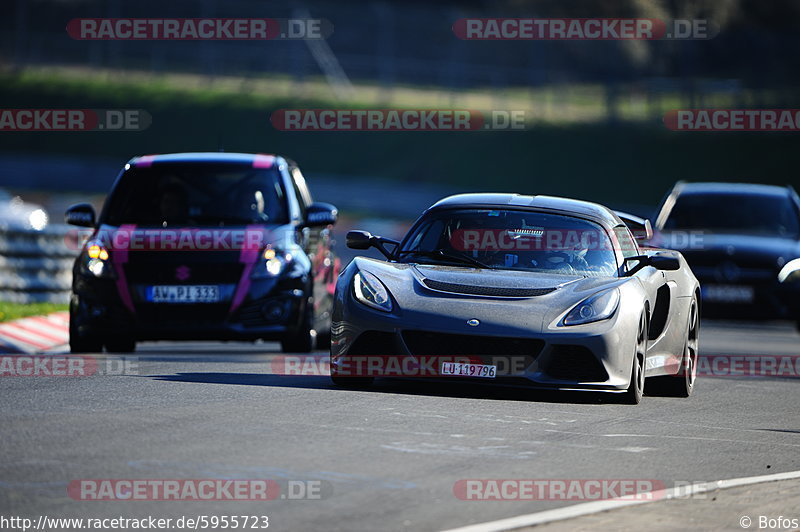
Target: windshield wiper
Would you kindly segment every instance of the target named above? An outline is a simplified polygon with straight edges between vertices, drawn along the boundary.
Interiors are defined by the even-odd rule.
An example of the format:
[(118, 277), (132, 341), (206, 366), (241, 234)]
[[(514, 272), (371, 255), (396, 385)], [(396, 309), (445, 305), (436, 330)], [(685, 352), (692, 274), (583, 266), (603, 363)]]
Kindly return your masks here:
[(491, 269), (489, 268), (491, 267), (471, 257), (464, 255), (460, 255), (450, 254), (441, 249), (431, 251), (425, 250), (406, 250), (400, 251), (398, 255), (413, 254), (425, 257), (435, 258), (468, 264), (481, 268)]

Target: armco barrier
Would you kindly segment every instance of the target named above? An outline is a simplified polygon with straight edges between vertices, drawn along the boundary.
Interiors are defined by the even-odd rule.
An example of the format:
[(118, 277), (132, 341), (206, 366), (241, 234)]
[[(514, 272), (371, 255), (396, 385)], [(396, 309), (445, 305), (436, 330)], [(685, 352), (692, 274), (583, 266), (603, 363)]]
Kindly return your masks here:
[(72, 278), (72, 264), (79, 251), (79, 243), (75, 241), (76, 229), (65, 225), (51, 225), (40, 231), (0, 228), (0, 300), (21, 303), (44, 302), (64, 303), (68, 302)]

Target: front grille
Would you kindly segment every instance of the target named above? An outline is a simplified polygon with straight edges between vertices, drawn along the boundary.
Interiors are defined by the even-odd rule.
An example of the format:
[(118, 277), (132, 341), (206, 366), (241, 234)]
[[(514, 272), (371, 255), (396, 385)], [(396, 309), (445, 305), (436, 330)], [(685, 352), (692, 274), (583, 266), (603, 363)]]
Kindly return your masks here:
[(600, 382), (608, 380), (608, 375), (600, 361), (595, 357), (589, 349), (583, 346), (571, 345), (558, 345), (553, 347), (549, 362), (545, 370), (547, 374), (556, 379), (581, 381), (582, 382)]
[(477, 358), (483, 363), (496, 364), (498, 358), (504, 358), (509, 367), (520, 369), (527, 368), (538, 356), (544, 344), (543, 340), (522, 338), (469, 335), (408, 330), (402, 333), (403, 340), (411, 353), (418, 357), (460, 357)]
[(553, 292), (557, 288), (526, 288), (504, 287), (495, 287), (472, 285), (468, 285), (444, 282), (430, 279), (426, 279), (422, 282), (430, 289), (447, 292), (463, 294), (499, 297), (531, 297), (545, 295)]
[(196, 252), (182, 251), (171, 253), (150, 251), (132, 253), (130, 261), (124, 265), (126, 277), (130, 283), (147, 284), (235, 284), (240, 280), (244, 265), (238, 261), (238, 254), (231, 254), (227, 252), (219, 252), (210, 260), (200, 261), (192, 255)]

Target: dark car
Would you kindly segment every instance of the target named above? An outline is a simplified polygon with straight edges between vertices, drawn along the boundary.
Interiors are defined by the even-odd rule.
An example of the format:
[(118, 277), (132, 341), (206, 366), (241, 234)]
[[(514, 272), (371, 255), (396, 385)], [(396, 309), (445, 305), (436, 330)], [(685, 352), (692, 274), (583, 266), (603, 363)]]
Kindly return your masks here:
[(132, 158), (120, 173), (98, 218), (89, 204), (74, 205), (66, 212), (66, 222), (94, 229), (74, 264), (70, 316), (70, 345), (72, 352), (132, 351), (139, 340), (280, 340), (285, 351), (302, 352), (312, 350), (315, 338), (329, 336), (332, 299), (339, 263), (332, 251), (331, 228), (338, 216), (335, 206), (313, 202), (302, 173), (294, 162), (279, 156), (229, 153), (183, 153)]
[(792, 187), (728, 183), (678, 183), (661, 204), (655, 223), (655, 245), (681, 251), (702, 285), (703, 314), (709, 317), (755, 319), (787, 319), (797, 321), (800, 328), (800, 199)]
[(624, 218), (600, 205), (562, 198), (508, 194), (463, 194), (442, 199), (423, 213), (400, 243), (359, 231), (347, 233), (347, 246), (357, 249), (377, 248), (387, 260), (356, 257), (344, 270), (337, 284), (333, 315), (330, 369), (333, 382), (345, 386), (366, 386), (376, 377), (429, 377), (535, 388), (594, 390), (622, 394), (630, 403), (640, 402), (646, 379), (666, 395), (689, 396), (694, 386), (699, 331), (698, 308), (699, 284), (679, 252), (640, 249)]

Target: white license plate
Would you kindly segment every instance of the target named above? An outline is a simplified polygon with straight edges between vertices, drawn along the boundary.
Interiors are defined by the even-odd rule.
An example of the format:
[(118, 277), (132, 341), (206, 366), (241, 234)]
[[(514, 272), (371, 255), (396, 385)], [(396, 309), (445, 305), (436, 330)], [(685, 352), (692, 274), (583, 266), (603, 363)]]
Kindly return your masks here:
[(496, 365), (486, 365), (462, 363), (442, 362), (440, 368), (440, 375), (444, 375), (468, 377), (495, 378), (496, 376)]
[(752, 303), (754, 300), (754, 290), (752, 286), (730, 285), (707, 285), (702, 287), (702, 298), (708, 301), (732, 303)]
[(160, 303), (211, 303), (219, 301), (219, 287), (215, 285), (162, 285), (147, 287), (147, 300), (151, 302)]

